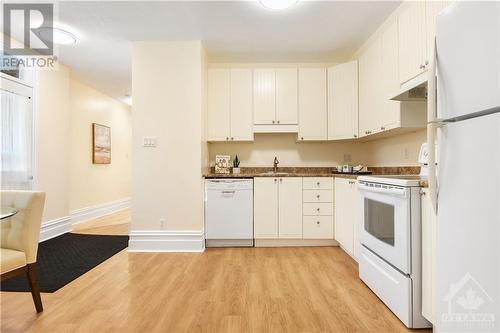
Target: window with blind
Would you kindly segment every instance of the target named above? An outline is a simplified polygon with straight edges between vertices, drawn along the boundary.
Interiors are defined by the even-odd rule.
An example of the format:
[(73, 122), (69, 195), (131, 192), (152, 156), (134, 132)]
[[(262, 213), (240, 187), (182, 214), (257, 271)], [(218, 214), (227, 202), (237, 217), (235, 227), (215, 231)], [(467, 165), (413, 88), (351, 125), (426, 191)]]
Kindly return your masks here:
[(29, 190), (33, 188), (34, 156), (33, 106), (32, 102), (33, 88), (28, 86), (17, 80), (8, 78), (4, 73), (0, 78), (1, 82), (0, 89), (0, 98), (1, 102), (0, 115), (0, 126), (1, 130), (0, 137), (1, 154), (0, 159), (1, 174), (0, 183), (1, 189), (6, 190), (10, 189), (15, 190)]

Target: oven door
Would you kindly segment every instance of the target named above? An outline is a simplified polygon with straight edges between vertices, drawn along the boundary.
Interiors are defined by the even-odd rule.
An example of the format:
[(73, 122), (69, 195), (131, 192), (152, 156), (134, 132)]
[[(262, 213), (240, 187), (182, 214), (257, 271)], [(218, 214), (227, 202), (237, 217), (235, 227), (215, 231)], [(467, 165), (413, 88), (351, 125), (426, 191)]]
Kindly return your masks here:
[(410, 224), (411, 220), (410, 211), (410, 190), (409, 188), (359, 181), (358, 184), (360, 196), (359, 208), (360, 238), (361, 243), (399, 270), (406, 274), (411, 274), (411, 263)]

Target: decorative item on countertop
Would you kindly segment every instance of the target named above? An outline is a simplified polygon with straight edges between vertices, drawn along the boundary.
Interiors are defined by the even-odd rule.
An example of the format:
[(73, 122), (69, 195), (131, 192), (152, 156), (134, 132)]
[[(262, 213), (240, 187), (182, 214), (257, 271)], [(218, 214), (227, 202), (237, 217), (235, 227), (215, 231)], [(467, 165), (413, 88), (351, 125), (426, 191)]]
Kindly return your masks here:
[(239, 174), (240, 172), (240, 167), (239, 169), (240, 161), (238, 157), (238, 155), (236, 155), (235, 159), (233, 161), (233, 168), (232, 170), (233, 174)]
[(216, 155), (215, 160), (215, 173), (220, 174), (229, 174), (230, 172), (230, 156), (228, 155)]

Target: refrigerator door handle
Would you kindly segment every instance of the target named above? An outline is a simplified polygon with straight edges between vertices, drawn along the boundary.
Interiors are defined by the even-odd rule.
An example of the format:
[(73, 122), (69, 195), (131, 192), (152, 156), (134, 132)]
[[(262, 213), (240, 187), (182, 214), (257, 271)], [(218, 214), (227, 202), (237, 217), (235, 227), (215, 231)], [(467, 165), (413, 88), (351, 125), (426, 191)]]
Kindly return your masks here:
[(436, 107), (436, 64), (437, 60), (436, 51), (436, 38), (432, 44), (432, 56), (430, 60), (429, 68), (427, 73), (428, 77), (427, 84), (428, 88), (427, 103), (427, 118), (428, 122), (427, 129), (427, 141), (429, 149), (428, 152), (428, 171), (429, 194), (430, 202), (435, 212), (437, 212), (437, 191), (436, 160), (435, 147), (437, 127), (441, 126), (440, 122), (437, 118)]

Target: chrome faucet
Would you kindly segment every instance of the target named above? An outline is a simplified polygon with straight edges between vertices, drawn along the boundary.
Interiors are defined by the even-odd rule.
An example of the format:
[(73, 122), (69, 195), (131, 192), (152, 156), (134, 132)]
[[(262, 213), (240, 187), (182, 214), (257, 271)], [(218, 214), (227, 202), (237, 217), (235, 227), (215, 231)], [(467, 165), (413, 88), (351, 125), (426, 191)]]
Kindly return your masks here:
[(279, 161), (275, 155), (273, 163), (273, 172), (276, 173), (277, 173), (277, 172)]

